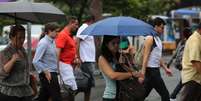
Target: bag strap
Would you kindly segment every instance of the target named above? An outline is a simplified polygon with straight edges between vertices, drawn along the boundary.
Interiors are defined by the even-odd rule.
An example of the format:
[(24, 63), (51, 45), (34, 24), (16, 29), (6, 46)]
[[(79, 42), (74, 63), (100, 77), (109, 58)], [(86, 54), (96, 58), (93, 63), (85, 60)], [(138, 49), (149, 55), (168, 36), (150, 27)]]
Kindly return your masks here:
[[(124, 56), (125, 58), (128, 63), (128, 66), (124, 64), (120, 64), (124, 66), (120, 66), (123, 67), (121, 68), (128, 72), (134, 72), (133, 70), (128, 67), (132, 67), (132, 65), (129, 60), (129, 59), (125, 54)], [(132, 78), (135, 77), (132, 73), (130, 74), (132, 74)], [(122, 55), (122, 54), (121, 53), (121, 55)]]

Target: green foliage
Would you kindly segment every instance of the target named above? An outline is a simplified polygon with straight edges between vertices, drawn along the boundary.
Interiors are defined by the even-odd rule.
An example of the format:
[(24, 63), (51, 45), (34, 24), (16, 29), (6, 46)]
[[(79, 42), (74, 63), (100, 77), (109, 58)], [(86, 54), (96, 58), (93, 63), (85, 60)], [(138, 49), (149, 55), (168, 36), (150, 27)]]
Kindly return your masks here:
[(118, 15), (131, 16), (142, 19), (146, 19), (149, 15), (164, 14), (168, 13), (169, 10), (173, 7), (174, 7), (175, 3), (171, 0), (103, 0), (103, 9), (104, 13), (112, 13), (114, 15)]
[[(119, 15), (128, 16), (132, 16), (141, 19), (145, 19), (150, 15), (156, 15), (160, 14), (163, 15), (169, 13), (170, 10), (175, 7), (176, 4), (176, 0), (102, 0), (103, 8), (103, 13), (110, 13), (114, 16), (121, 16)], [(82, 21), (82, 17), (89, 12), (91, 0), (34, 0), (37, 2), (47, 2), (52, 3), (66, 13), (66, 15), (74, 15), (78, 17), (79, 21)]]
[(79, 21), (82, 21), (82, 17), (86, 15), (83, 14), (87, 14), (89, 10), (90, 1), (92, 0), (35, 0), (35, 2), (46, 2), (51, 3), (57, 7), (64, 12), (67, 16), (70, 15), (77, 16)]

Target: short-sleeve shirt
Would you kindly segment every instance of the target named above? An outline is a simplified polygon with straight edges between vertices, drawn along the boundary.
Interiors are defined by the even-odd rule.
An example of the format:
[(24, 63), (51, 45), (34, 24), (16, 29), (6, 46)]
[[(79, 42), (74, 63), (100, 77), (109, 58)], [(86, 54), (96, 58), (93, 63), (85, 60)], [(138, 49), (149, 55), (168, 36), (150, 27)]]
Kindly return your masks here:
[(66, 28), (64, 28), (58, 35), (55, 41), (56, 43), (56, 47), (61, 49), (61, 52), (59, 58), (60, 56), (60, 61), (61, 61), (67, 64), (71, 64), (73, 61), (75, 57), (76, 51), (76, 44), (75, 40), (74, 40), (72, 35), (68, 29)]
[(197, 61), (201, 62), (201, 36), (198, 32), (194, 32), (193, 35), (190, 36), (186, 43), (183, 56), (182, 65), (183, 66), (182, 73), (182, 83), (185, 83), (192, 80), (197, 82), (197, 83), (201, 84), (201, 74), (199, 74), (193, 66), (191, 62), (193, 61)]
[(95, 44), (94, 37), (92, 36), (85, 35), (81, 35), (82, 31), (88, 27), (88, 26), (85, 22), (78, 30), (77, 35), (76, 33), (76, 37), (80, 38), (81, 39), (80, 44), (80, 48), (79, 46), (80, 50), (79, 48), (80, 57), (83, 62), (95, 62), (95, 56), (96, 58), (95, 54), (96, 56)]
[(21, 51), (24, 56), (17, 60), (13, 65), (10, 73), (6, 73), (3, 68), (4, 65), (11, 59), (13, 54), (17, 53), (16, 47), (15, 49), (10, 43), (9, 43), (6, 48), (1, 51), (0, 54), (0, 93), (4, 94), (8, 96), (14, 96), (18, 97), (31, 96), (32, 92), (31, 86), (29, 85), (30, 81), (29, 74), (28, 59), (24, 48), (20, 48)]

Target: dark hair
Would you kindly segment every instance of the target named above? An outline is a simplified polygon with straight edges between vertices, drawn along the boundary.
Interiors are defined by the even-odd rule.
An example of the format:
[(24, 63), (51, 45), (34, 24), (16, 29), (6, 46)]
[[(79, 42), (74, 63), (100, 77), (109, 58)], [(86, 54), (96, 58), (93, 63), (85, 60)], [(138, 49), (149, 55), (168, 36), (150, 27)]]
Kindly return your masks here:
[(192, 33), (191, 29), (187, 27), (185, 29), (184, 27), (183, 34), (184, 38), (188, 39), (191, 35)]
[[(121, 38), (118, 36), (116, 36), (104, 35), (102, 44), (101, 49), (101, 54), (104, 58), (105, 56), (105, 59), (109, 62), (114, 62), (113, 59), (114, 58), (110, 50), (108, 49), (107, 44), (112, 40), (116, 38)], [(116, 57), (119, 58), (119, 54), (117, 51)]]
[(59, 28), (60, 26), (56, 23), (48, 23), (45, 25), (44, 32), (46, 32), (46, 34), (49, 30), (52, 31), (53, 31)]
[(68, 16), (66, 17), (67, 21), (67, 24), (73, 23), (76, 19), (77, 21), (77, 17), (73, 16)]
[(162, 19), (158, 17), (156, 17), (153, 21), (153, 27), (158, 26), (162, 25), (161, 24), (165, 25), (165, 21)]
[(11, 26), (10, 32), (9, 35), (10, 40), (11, 38), (16, 36), (18, 34), (16, 33), (21, 31), (25, 32), (25, 28), (21, 25), (13, 25), (15, 26)]
[(96, 21), (95, 20), (95, 16), (94, 16), (90, 14), (91, 15), (89, 15), (84, 18), (84, 22)]
[(61, 27), (57, 24), (58, 23), (53, 22), (45, 24), (45, 27), (43, 33), (42, 32), (39, 39), (41, 39), (47, 34), (49, 30), (52, 31), (56, 30), (57, 29)]

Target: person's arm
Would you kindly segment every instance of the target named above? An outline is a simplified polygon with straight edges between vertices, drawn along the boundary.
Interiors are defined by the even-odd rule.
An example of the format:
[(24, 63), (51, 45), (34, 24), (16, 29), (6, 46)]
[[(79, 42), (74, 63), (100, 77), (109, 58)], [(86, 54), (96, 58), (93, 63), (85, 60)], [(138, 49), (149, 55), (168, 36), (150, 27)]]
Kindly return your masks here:
[(194, 40), (190, 43), (187, 42), (184, 50), (184, 55), (185, 53), (185, 51), (188, 50), (188, 55), (189, 57), (188, 58), (192, 64), (196, 71), (200, 74), (201, 74), (201, 46), (199, 42), (201, 41), (198, 40)]
[(191, 61), (191, 62), (193, 66), (200, 75), (201, 73), (201, 61)]
[(148, 36), (145, 41), (144, 44), (143, 57), (142, 70), (142, 74), (145, 75), (146, 71), (146, 69), (149, 57), (152, 45), (153, 45), (153, 39), (154, 41), (153, 36)]
[(46, 49), (47, 51), (47, 46), (49, 46), (45, 43), (41, 44), (39, 44), (36, 50), (35, 55), (33, 59), (33, 64), (35, 67), (36, 68), (41, 72), (43, 72), (45, 75), (46, 79), (50, 82), (51, 78), (51, 76), (50, 72), (48, 68), (48, 65), (44, 63), (41, 61), (43, 56), (44, 56)]
[(40, 43), (37, 47), (34, 58), (33, 59), (33, 64), (36, 69), (37, 67), (37, 71), (38, 69), (41, 73), (42, 72), (48, 71), (48, 65), (43, 62), (42, 61), (42, 57), (44, 56), (45, 52), (47, 49), (47, 44), (43, 43), (41, 45)]
[(182, 42), (181, 40), (178, 44), (178, 45), (175, 52), (168, 63), (167, 64), (168, 69), (169, 68), (173, 61), (176, 57), (179, 52), (180, 52), (179, 49), (181, 46)]
[(60, 58), (61, 48), (57, 48), (56, 51), (58, 62), (57, 66), (59, 66), (59, 62)]
[(13, 67), (17, 59), (18, 60), (20, 57), (18, 53), (15, 53), (10, 56), (6, 53), (10, 52), (7, 50), (3, 50), (5, 51), (1, 51), (0, 54), (0, 79), (4, 79), (4, 78), (8, 77), (13, 68), (16, 68), (14, 67)]
[(169, 69), (162, 58), (160, 60), (160, 64), (161, 66), (165, 71), (168, 76), (172, 76), (172, 72), (171, 69)]
[(18, 53), (14, 53), (16, 54), (13, 54), (11, 59), (3, 66), (3, 71), (8, 74), (10, 73), (12, 69), (14, 64), (16, 61), (16, 60), (20, 58)]
[(76, 39), (76, 53), (75, 60), (75, 64), (77, 64), (76, 68), (77, 67), (81, 67), (80, 66), (82, 62), (81, 58), (80, 57), (80, 42), (83, 40), (78, 37)]
[(175, 58), (177, 54), (177, 53), (178, 52), (174, 53), (170, 60), (167, 64), (168, 69), (169, 68)]
[[(61, 50), (65, 47), (66, 43), (68, 43), (66, 38), (64, 37), (66, 36), (62, 36), (64, 35), (59, 33), (56, 39), (55, 40), (55, 44), (57, 49), (56, 50), (57, 57), (58, 61), (57, 66), (60, 66), (59, 65), (60, 58)], [(60, 67), (58, 67), (58, 68), (59, 68)]]
[(80, 50), (80, 43), (81, 39), (80, 38), (76, 38), (76, 58), (79, 58), (80, 60), (80, 52), (79, 54)]
[(121, 72), (115, 72), (104, 57), (102, 56), (100, 56), (98, 62), (99, 67), (102, 71), (104, 73), (110, 78), (114, 80), (122, 80), (127, 79), (133, 76), (133, 74), (136, 74), (134, 73), (132, 74), (131, 72), (126, 72), (128, 73), (123, 72), (125, 73)]

